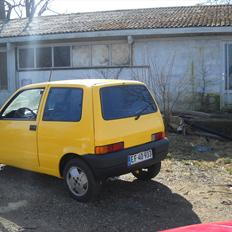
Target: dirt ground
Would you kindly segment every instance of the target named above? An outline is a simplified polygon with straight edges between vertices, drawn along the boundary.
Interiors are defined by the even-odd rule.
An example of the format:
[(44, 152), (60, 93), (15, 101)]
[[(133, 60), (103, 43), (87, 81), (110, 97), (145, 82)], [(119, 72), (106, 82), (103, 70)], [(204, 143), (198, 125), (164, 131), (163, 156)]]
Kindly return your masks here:
[[(71, 199), (65, 190), (62, 180), (48, 176), (24, 171), (9, 167), (5, 167), (0, 173), (0, 232), (33, 231), (107, 231), (156, 231), (195, 223), (232, 220), (232, 142), (221, 142), (213, 140), (207, 142), (204, 138), (169, 134), (170, 144), (170, 153), (163, 164), (161, 173), (153, 180), (146, 182), (137, 181), (132, 175), (126, 175), (115, 181), (108, 181), (104, 186), (98, 200), (94, 203), (82, 204)], [(199, 145), (207, 146), (208, 152), (199, 151)]]

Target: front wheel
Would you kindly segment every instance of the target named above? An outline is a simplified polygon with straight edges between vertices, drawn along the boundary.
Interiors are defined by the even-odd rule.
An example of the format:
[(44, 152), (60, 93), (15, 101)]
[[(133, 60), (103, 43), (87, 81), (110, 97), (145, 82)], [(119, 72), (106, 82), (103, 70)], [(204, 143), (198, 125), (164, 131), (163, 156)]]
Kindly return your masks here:
[(132, 173), (137, 179), (142, 180), (149, 180), (153, 178), (159, 174), (161, 167), (161, 162), (157, 163), (149, 167), (132, 171)]
[(90, 201), (94, 199), (98, 193), (100, 189), (100, 183), (94, 176), (92, 171), (88, 165), (83, 161), (80, 159), (76, 158), (71, 160), (66, 164), (64, 171), (64, 176), (65, 184), (71, 195), (75, 200), (82, 202), (86, 202)]

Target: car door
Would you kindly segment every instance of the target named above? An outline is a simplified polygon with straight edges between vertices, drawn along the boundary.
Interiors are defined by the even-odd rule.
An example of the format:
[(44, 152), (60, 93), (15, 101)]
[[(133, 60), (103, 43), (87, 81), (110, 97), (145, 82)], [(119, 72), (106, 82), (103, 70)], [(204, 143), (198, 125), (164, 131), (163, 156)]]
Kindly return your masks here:
[(19, 92), (15, 95), (11, 99), (2, 110), (0, 113), (0, 163), (3, 163), (12, 166), (33, 170), (38, 167), (37, 144), (37, 130), (38, 116), (39, 107), (42, 97), (45, 88), (36, 88), (34, 89), (26, 89)]
[(94, 135), (92, 107), (92, 101), (91, 88), (84, 89), (77, 86), (52, 86), (49, 90), (45, 106), (44, 107), (44, 112), (39, 125), (38, 132), (38, 143), (40, 166), (41, 172), (52, 175), (59, 176), (59, 163), (62, 156), (66, 154), (76, 154), (80, 155), (87, 154), (92, 154), (94, 151)]

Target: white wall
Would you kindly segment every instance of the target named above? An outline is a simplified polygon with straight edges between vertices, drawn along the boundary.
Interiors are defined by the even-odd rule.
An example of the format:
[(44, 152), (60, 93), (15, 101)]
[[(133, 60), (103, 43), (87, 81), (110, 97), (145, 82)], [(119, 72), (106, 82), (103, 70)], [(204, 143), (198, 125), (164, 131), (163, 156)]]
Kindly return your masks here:
[(93, 78), (99, 79), (106, 78), (113, 78), (111, 79), (117, 78), (119, 74), (121, 79), (123, 76), (123, 78), (128, 79), (130, 76), (130, 69), (128, 68), (123, 68), (122, 70), (119, 68), (111, 68), (107, 69), (84, 69), (80, 70), (76, 69), (58, 70), (50, 71), (23, 71), (18, 73), (19, 83), (20, 87), (26, 84), (42, 82), (47, 82), (49, 79), (51, 74), (51, 81), (63, 80)]
[[(224, 65), (224, 41), (229, 39), (225, 37), (210, 36), (205, 37), (167, 38), (159, 39), (146, 39), (138, 41), (134, 44), (134, 65), (149, 65), (154, 75), (166, 75), (170, 76), (170, 87), (173, 92), (171, 97), (175, 99), (178, 93), (177, 88), (181, 93), (181, 97), (179, 97), (179, 107), (184, 106), (181, 108), (192, 109), (199, 108), (200, 102), (199, 97), (201, 92), (212, 93), (218, 94), (221, 98), (223, 103), (224, 97), (224, 83), (223, 79)], [(177, 85), (185, 85), (184, 87), (180, 87)], [(185, 79), (187, 82), (179, 81)]]
[(175, 78), (188, 78), (192, 77), (196, 79), (201, 79), (204, 71), (207, 80), (211, 80), (211, 82), (208, 86), (207, 92), (215, 92), (220, 93), (221, 89), (221, 85), (223, 62), (222, 56), (223, 58), (222, 39), (215, 39), (209, 37), (205, 38), (200, 38), (196, 39), (186, 38), (177, 38), (165, 39), (147, 40), (141, 41), (136, 43), (134, 51), (135, 63), (137, 65), (148, 64), (157, 66), (158, 70), (168, 71), (170, 68), (172, 60), (174, 65), (171, 74)]
[[(140, 66), (140, 67), (117, 69), (113, 68), (105, 69), (81, 69), (53, 70), (51, 80), (77, 79), (80, 78), (116, 78), (127, 79), (134, 78), (146, 81), (151, 77), (148, 66), (150, 66), (150, 71), (154, 71), (154, 63), (156, 68), (160, 72), (168, 73), (173, 60), (173, 69), (169, 73), (172, 77), (173, 80), (186, 79), (194, 80), (194, 91), (202, 91), (201, 85), (203, 76), (206, 78), (207, 82), (206, 92), (212, 92), (224, 95), (223, 91), (224, 85), (222, 80), (224, 69), (224, 41), (232, 41), (232, 37), (218, 36), (209, 36), (205, 37), (188, 37), (170, 38), (148, 39), (135, 39), (133, 46), (133, 66)], [(16, 83), (18, 83), (18, 87), (31, 83), (49, 81), (50, 71), (22, 71), (16, 73)], [(192, 91), (193, 87), (190, 84), (186, 90), (188, 92)]]
[[(184, 38), (156, 39), (136, 40), (133, 49), (133, 65), (136, 66), (151, 65), (155, 62), (156, 66), (161, 70), (167, 70), (171, 59), (174, 57), (174, 65), (173, 72), (170, 74), (176, 78), (183, 78), (183, 76), (187, 74), (192, 75), (196, 78), (200, 78), (203, 71), (207, 72), (207, 78), (212, 80), (211, 86), (208, 91), (220, 92), (220, 88), (223, 68), (223, 55), (222, 38), (218, 39), (213, 39), (214, 37), (208, 37), (204, 38), (200, 38), (196, 39)], [(77, 69), (75, 70), (56, 70), (52, 72), (52, 80), (80, 78), (102, 77), (102, 69)], [(20, 87), (23, 83), (23, 81), (30, 83), (39, 82), (48, 80), (50, 75), (50, 71), (23, 71), (19, 73), (19, 79)], [(121, 72), (120, 77), (130, 78), (131, 73)], [(111, 73), (113, 78), (117, 69), (109, 69), (109, 76)]]

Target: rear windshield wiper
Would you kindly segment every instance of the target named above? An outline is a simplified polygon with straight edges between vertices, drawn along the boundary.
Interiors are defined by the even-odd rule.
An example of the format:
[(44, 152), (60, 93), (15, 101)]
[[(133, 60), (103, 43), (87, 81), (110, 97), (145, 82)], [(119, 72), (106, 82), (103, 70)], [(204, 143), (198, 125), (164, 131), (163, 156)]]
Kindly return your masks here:
[(150, 107), (152, 106), (153, 107), (151, 104), (148, 104), (148, 105), (141, 109), (136, 115), (135, 120), (138, 120), (141, 116), (143, 113), (145, 111)]

